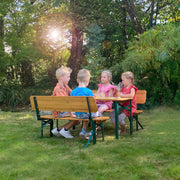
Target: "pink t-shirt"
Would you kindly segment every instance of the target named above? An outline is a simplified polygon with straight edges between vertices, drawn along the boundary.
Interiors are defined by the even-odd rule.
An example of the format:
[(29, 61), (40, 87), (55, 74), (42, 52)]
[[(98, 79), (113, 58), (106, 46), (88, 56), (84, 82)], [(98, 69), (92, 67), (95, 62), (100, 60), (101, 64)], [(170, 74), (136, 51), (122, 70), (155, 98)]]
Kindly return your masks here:
[[(124, 86), (121, 88), (121, 92), (124, 94), (130, 94), (131, 89), (134, 88), (135, 89), (135, 93), (133, 98), (132, 101), (132, 116), (133, 114), (136, 110), (137, 109), (136, 104), (136, 93), (138, 89), (133, 85), (129, 86), (131, 87), (125, 88)], [(127, 110), (122, 110), (124, 111), (120, 111), (123, 112), (126, 116), (130, 117), (130, 112)], [(130, 101), (125, 102), (121, 103), (122, 106), (128, 106), (130, 103)]]
[[(106, 96), (104, 97), (108, 97), (108, 94), (110, 90), (113, 90), (113, 96), (115, 94), (116, 90), (116, 86), (109, 84), (111, 85), (105, 86), (103, 85), (105, 84), (98, 84), (99, 89), (99, 93), (102, 93)], [(104, 101), (96, 100), (96, 103), (99, 104), (105, 104), (110, 108), (108, 109), (112, 109), (112, 103), (114, 102), (110, 101)]]

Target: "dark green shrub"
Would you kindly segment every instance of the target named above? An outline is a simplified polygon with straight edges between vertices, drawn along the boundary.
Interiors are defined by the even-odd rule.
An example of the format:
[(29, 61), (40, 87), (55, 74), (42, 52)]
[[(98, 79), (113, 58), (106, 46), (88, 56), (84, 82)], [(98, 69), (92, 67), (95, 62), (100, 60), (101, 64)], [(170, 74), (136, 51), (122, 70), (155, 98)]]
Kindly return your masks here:
[(175, 103), (177, 109), (180, 110), (180, 88), (178, 91), (177, 89), (176, 95), (174, 99), (174, 103)]
[(0, 105), (3, 106), (8, 107), (9, 110), (15, 111), (17, 107), (23, 107), (27, 105), (29, 105), (30, 101), (29, 102), (29, 97), (32, 95), (51, 95), (52, 93), (52, 89), (47, 89), (45, 90), (41, 88), (33, 87), (27, 88), (23, 88), (20, 86), (15, 85), (11, 86), (8, 85), (1, 87), (0, 94)]

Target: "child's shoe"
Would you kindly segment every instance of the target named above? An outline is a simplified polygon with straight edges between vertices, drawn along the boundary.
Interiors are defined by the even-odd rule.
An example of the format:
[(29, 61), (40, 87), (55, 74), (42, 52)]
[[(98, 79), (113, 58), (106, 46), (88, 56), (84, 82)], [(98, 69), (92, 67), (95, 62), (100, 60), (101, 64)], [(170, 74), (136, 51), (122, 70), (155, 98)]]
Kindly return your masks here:
[(57, 128), (55, 128), (51, 130), (51, 133), (56, 136), (58, 137), (62, 135), (59, 133), (60, 131), (59, 132)]
[(91, 130), (88, 134), (89, 138), (93, 133), (93, 130)]
[(62, 128), (59, 133), (64, 137), (70, 139), (75, 138), (71, 135), (69, 130), (64, 130), (66, 129)]
[(88, 140), (89, 138), (89, 136), (86, 130), (82, 128), (82, 130), (79, 135), (82, 139)]
[(121, 129), (119, 131), (119, 135), (126, 133), (125, 132), (125, 124), (123, 125), (121, 125)]

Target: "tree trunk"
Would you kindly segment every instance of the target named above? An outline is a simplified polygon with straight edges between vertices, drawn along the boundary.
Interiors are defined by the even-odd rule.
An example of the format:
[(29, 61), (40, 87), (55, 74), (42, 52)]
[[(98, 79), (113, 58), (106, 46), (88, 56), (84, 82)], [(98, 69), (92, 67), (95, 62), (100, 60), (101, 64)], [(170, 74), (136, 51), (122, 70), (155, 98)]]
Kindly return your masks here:
[(125, 6), (126, 9), (128, 13), (134, 28), (137, 33), (138, 34), (142, 34), (144, 31), (142, 27), (141, 23), (139, 19), (139, 17), (137, 13), (136, 9), (132, 0), (124, 0)]
[(149, 20), (150, 28), (153, 27), (153, 22), (154, 8), (154, 0), (152, 0), (151, 7), (150, 19)]
[(4, 41), (3, 43), (4, 37), (4, 21), (2, 16), (0, 16), (0, 56), (3, 56), (4, 52)]
[(157, 21), (157, 17), (159, 13), (159, 0), (157, 0), (156, 9), (155, 21), (154, 25), (156, 25)]
[[(79, 27), (77, 27), (78, 23), (77, 22), (76, 15), (77, 14), (73, 13), (74, 14), (72, 20), (72, 28), (73, 26), (72, 37), (71, 54), (67, 64), (67, 66), (71, 68), (72, 70), (71, 76), (70, 85), (73, 86), (77, 85), (76, 79), (77, 75), (78, 72), (81, 67), (83, 52), (82, 47), (83, 49), (83, 33)], [(71, 7), (71, 11), (73, 12), (75, 8), (75, 1), (73, 0), (70, 1)]]
[(70, 82), (71, 86), (72, 84), (73, 86), (77, 84), (76, 80), (77, 74), (80, 68), (81, 68), (82, 56), (83, 39), (83, 35), (82, 31), (78, 30), (79, 29), (74, 29), (72, 36), (72, 40), (71, 53), (70, 57), (68, 61), (68, 65), (72, 70), (71, 78)]
[(21, 62), (21, 82), (23, 87), (29, 87), (34, 85), (34, 81), (32, 73), (32, 66), (30, 61), (26, 60), (25, 60)]
[(127, 36), (126, 29), (126, 11), (125, 4), (124, 0), (123, 1), (122, 11), (123, 17), (123, 27), (122, 31), (123, 35), (123, 40), (125, 49), (129, 48), (127, 46), (127, 41), (126, 34)]

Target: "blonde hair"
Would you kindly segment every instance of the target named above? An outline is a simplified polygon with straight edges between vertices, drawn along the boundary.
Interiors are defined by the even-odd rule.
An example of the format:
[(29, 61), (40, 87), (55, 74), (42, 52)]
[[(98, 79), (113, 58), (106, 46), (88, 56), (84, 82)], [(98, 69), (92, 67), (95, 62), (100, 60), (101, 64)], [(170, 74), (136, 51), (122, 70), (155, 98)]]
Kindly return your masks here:
[(131, 79), (133, 85), (134, 83), (134, 74), (130, 71), (129, 71), (122, 73), (121, 77), (122, 76), (123, 76), (128, 79)]
[(101, 73), (106, 73), (107, 75), (110, 79), (111, 81), (112, 77), (112, 73), (108, 70), (104, 70), (100, 73), (103, 74)]
[(60, 68), (56, 70), (56, 77), (58, 81), (60, 79), (58, 78), (68, 74), (72, 72), (72, 69), (68, 67), (62, 66)]
[(79, 71), (77, 75), (77, 80), (80, 82), (86, 82), (89, 78), (90, 80), (90, 75), (91, 77), (90, 72), (90, 71), (86, 69), (83, 69), (79, 70)]

